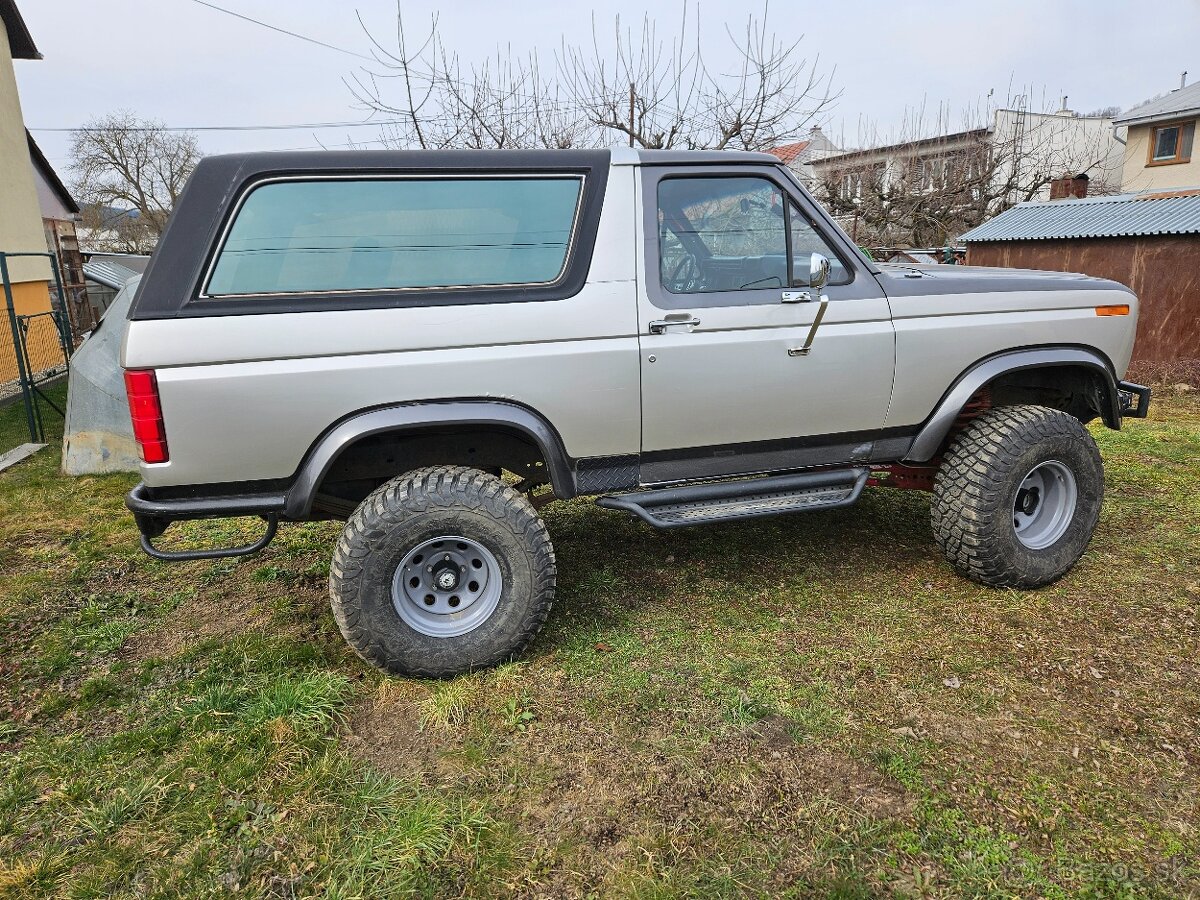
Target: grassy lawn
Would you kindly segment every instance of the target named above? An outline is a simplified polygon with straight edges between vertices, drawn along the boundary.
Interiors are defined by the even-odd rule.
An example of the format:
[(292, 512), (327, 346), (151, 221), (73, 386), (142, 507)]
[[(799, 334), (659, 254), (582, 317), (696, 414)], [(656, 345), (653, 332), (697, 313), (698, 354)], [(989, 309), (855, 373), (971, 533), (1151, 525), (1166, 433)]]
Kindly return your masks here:
[[(19, 396), (5, 401), (0, 407), (0, 454), (30, 441), (29, 430), (22, 401)], [(48, 438), (52, 441), (60, 441), (62, 434), (62, 420), (58, 413), (42, 399), (37, 400)], [(48, 399), (59, 408), (65, 410), (67, 383), (64, 379), (48, 384), (41, 385), (41, 390)]]
[(246, 560), (163, 565), (141, 555), (122, 497), (133, 477), (61, 478), (55, 445), (0, 476), (0, 894), (22, 897), (325, 896), (923, 896), (1181, 896), (1200, 891), (1200, 640), (1200, 401), (1170, 397), (1118, 435), (1096, 428), (1108, 470), (1107, 504), (1092, 548), (1072, 575), (1042, 592), (990, 591), (955, 577), (928, 535), (928, 499), (919, 493), (872, 490), (856, 508), (663, 534), (580, 500), (545, 510), (559, 559), (560, 595), (547, 629), (522, 661), (440, 684), (380, 677), (345, 648), (328, 608), (326, 578), (336, 524), (288, 526), (270, 550)]

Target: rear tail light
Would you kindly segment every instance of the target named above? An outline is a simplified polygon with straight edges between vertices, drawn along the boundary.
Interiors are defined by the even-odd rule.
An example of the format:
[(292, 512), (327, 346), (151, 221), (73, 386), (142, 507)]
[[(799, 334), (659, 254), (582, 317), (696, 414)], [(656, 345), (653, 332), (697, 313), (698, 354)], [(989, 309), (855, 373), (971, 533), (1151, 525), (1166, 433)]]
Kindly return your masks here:
[(154, 370), (126, 370), (124, 376), (134, 435), (142, 460), (147, 463), (162, 463), (168, 461), (169, 456), (156, 376)]

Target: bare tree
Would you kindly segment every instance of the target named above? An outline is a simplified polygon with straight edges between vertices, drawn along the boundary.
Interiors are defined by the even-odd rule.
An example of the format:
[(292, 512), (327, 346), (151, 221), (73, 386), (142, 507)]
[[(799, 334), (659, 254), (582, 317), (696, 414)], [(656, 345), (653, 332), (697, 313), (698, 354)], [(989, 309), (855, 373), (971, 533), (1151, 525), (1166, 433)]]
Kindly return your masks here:
[(883, 140), (874, 129), (859, 135), (859, 149), (814, 162), (817, 175), (816, 194), (849, 229), (859, 244), (926, 247), (942, 246), (973, 227), (1019, 203), (1040, 198), (1054, 179), (1086, 173), (1092, 194), (1110, 193), (1118, 188), (1121, 156), (1112, 136), (1111, 120), (1104, 116), (1079, 116), (1063, 111), (1029, 111), (1026, 96), (1009, 97), (1001, 106), (986, 102), (963, 111), (957, 119), (945, 105), (930, 116), (923, 107), (908, 114), (898, 132)]
[(122, 252), (149, 252), (153, 249), (184, 186), (202, 156), (194, 133), (169, 131), (160, 121), (139, 119), (130, 111), (118, 111), (92, 120), (73, 133), (70, 153), (74, 193), (85, 207), (85, 227), (96, 228), (95, 237)]
[(429, 148), (598, 147), (620, 142), (643, 148), (723, 148), (764, 149), (799, 138), (835, 98), (831, 88), (832, 73), (821, 75), (818, 62), (800, 55), (801, 38), (783, 41), (767, 28), (767, 6), (760, 17), (750, 16), (743, 31), (726, 30), (733, 65), (715, 70), (707, 62), (697, 6), (685, 5), (668, 42), (660, 37), (657, 22), (647, 15), (636, 30), (624, 27), (618, 16), (610, 33), (593, 18), (589, 47), (562, 42), (547, 70), (535, 50), (522, 57), (506, 46), (485, 62), (465, 63), (443, 41), (436, 16), (420, 40), (411, 41), (398, 5), (394, 35), (385, 40), (366, 29), (377, 62), (352, 76), (349, 87), (363, 107), (392, 121), (387, 137), (391, 146)]

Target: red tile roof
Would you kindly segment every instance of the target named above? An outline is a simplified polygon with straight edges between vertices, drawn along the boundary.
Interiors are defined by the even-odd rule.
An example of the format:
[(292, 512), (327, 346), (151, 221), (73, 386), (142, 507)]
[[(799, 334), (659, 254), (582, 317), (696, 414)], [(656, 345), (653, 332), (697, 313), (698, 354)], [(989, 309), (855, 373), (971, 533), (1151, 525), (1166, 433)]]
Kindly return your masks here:
[(785, 164), (789, 164), (796, 160), (810, 144), (811, 142), (807, 140), (784, 145), (769, 149), (768, 152), (776, 156)]

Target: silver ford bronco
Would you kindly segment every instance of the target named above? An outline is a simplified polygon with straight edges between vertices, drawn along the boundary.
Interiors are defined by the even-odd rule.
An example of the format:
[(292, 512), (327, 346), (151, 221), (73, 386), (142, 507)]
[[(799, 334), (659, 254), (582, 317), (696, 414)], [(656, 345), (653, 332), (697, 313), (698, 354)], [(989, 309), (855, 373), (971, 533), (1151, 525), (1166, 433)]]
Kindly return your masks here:
[[(346, 639), (364, 660), (392, 672), (441, 677), (500, 662), (523, 650), (547, 619), (555, 592), (556, 558), (538, 508), (547, 501), (597, 494), (599, 505), (669, 528), (847, 506), (870, 484), (931, 490), (933, 535), (955, 570), (986, 585), (1032, 588), (1057, 580), (1082, 556), (1097, 522), (1103, 493), (1102, 461), (1084, 424), (1097, 418), (1116, 430), (1125, 416), (1146, 416), (1150, 390), (1122, 381), (1134, 341), (1138, 301), (1120, 284), (1079, 275), (948, 266), (884, 266), (867, 260), (777, 158), (754, 152), (598, 151), (313, 152), (207, 157), (193, 175), (136, 295), (122, 357), (143, 480), (128, 496), (146, 552), (162, 560), (244, 555), (266, 547), (281, 521), (346, 519), (329, 571), (333, 612)], [(173, 521), (261, 516), (263, 535), (247, 546), (172, 551), (154, 543)]]

